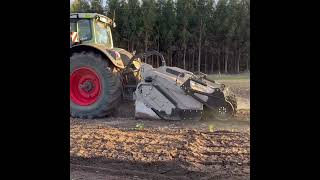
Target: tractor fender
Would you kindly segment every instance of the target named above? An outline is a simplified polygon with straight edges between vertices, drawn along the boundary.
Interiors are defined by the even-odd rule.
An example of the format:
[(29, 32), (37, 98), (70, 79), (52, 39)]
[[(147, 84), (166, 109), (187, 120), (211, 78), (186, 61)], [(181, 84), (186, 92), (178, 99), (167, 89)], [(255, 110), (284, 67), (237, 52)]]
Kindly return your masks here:
[[(103, 56), (107, 59), (115, 66), (122, 69), (124, 68), (124, 62), (122, 61), (118, 51), (113, 49), (109, 49), (104, 46), (105, 45), (91, 44), (78, 44), (80, 45), (75, 45), (70, 48), (70, 56), (75, 52), (81, 52), (92, 51)], [(117, 54), (118, 52), (118, 56)]]

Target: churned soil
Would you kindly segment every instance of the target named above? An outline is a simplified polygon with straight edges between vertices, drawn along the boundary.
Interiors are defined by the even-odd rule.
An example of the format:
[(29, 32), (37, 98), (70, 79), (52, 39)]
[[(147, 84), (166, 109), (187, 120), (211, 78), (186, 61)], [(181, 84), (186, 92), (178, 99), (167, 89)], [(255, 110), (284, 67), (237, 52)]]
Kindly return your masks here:
[[(244, 81), (242, 83), (238, 81), (226, 80), (224, 83), (232, 88), (237, 96), (238, 100), (238, 111), (234, 118), (228, 121), (219, 121), (208, 119), (195, 122), (189, 121), (171, 121), (134, 119), (134, 108), (132, 104), (124, 104), (113, 116), (101, 119), (86, 120), (70, 118), (70, 179), (76, 180), (81, 179), (89, 180), (104, 179), (112, 180), (133, 179), (192, 179), (199, 180), (203, 179), (234, 180), (250, 179), (250, 81)], [(142, 124), (144, 127), (136, 128), (137, 123)]]
[(248, 131), (233, 131), (219, 130), (211, 132), (185, 128), (181, 129), (146, 129), (140, 130), (115, 128), (98, 125), (99, 124), (76, 123), (71, 125), (70, 140), (70, 151), (71, 179), (87, 179), (86, 176), (90, 179), (122, 179), (135, 177), (137, 179), (196, 179), (205, 178), (224, 179), (228, 178), (249, 179), (250, 157), (250, 138)]

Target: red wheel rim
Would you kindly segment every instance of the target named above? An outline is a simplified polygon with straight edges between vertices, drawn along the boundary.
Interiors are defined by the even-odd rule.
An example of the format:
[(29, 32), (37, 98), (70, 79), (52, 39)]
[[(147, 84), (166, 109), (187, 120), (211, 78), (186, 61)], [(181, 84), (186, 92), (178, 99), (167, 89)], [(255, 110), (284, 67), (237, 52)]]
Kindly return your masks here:
[(83, 106), (87, 106), (92, 104), (96, 102), (100, 94), (101, 90), (101, 83), (99, 77), (95, 71), (91, 69), (86, 67), (82, 67), (73, 71), (70, 76), (70, 99), (76, 104)]

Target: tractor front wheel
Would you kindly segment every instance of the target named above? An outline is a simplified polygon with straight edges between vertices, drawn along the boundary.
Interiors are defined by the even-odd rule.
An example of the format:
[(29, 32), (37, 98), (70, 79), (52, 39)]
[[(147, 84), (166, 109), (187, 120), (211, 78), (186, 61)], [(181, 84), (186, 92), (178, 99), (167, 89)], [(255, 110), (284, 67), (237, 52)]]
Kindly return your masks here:
[(74, 53), (70, 58), (70, 111), (72, 117), (83, 118), (92, 118), (103, 117), (111, 113), (111, 112), (119, 103), (121, 99), (121, 83), (120, 78), (117, 72), (113, 72), (113, 68), (108, 62), (100, 56), (96, 54), (92, 53)]

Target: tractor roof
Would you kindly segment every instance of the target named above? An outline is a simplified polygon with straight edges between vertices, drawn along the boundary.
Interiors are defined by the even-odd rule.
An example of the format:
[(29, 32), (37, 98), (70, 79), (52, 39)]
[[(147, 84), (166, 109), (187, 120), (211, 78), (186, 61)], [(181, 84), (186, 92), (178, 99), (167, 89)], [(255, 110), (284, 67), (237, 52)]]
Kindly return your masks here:
[(70, 13), (70, 19), (78, 19), (76, 18), (84, 19), (95, 19), (95, 18), (99, 19), (104, 22), (110, 24), (108, 23), (112, 24), (112, 20), (106, 16), (96, 13)]

